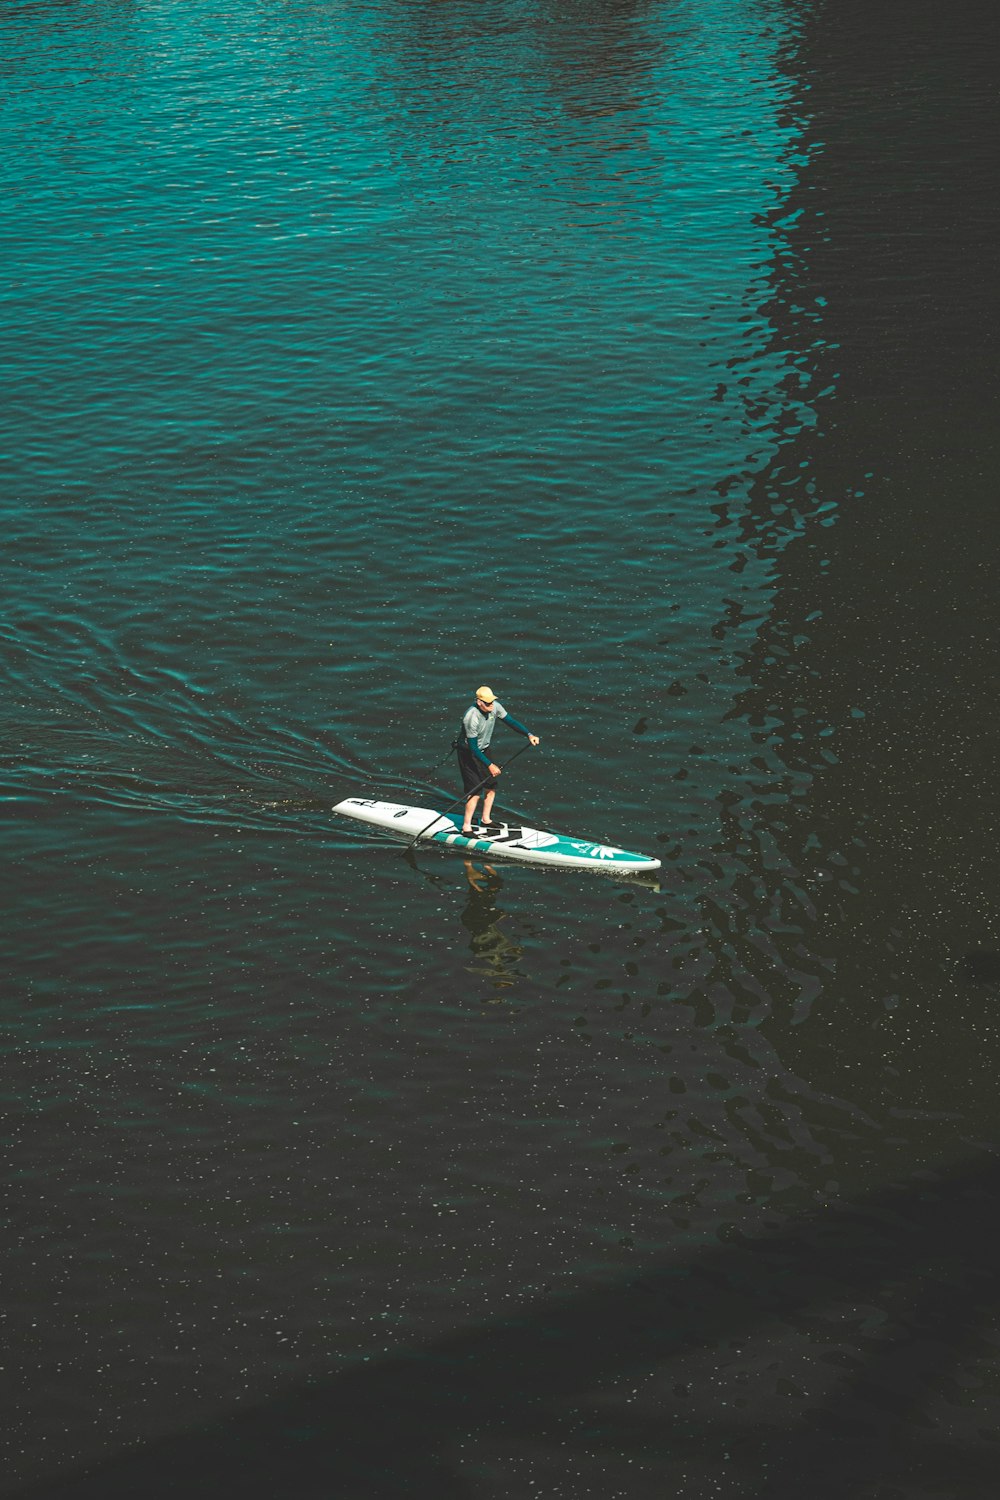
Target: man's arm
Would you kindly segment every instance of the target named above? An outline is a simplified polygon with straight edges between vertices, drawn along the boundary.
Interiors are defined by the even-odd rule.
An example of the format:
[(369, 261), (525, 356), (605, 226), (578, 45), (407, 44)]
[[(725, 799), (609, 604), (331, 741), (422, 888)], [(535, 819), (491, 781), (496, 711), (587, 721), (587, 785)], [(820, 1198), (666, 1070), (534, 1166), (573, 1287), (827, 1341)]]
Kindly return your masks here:
[(491, 762), (481, 749), (478, 742), (478, 736), (467, 735), (467, 743), (474, 757), (476, 758), (488, 768), (491, 766)]
[(533, 746), (539, 744), (539, 737), (533, 734), (510, 714), (506, 713), (501, 721), (527, 738)]

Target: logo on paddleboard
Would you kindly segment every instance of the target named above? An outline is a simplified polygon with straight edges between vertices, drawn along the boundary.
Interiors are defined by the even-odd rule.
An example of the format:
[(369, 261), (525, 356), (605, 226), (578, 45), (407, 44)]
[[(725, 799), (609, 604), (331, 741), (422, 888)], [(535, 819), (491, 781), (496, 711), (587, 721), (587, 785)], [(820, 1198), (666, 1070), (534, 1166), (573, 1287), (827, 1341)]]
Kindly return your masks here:
[(622, 851), (613, 847), (581, 843), (574, 841), (573, 846), (583, 854), (594, 859), (613, 859)]

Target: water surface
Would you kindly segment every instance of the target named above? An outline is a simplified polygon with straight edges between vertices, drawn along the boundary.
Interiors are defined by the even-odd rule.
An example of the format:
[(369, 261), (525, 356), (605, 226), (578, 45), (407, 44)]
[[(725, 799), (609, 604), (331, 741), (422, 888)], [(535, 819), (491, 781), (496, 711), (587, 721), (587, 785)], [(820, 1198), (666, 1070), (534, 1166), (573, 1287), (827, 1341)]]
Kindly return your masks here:
[[(998, 928), (989, 750), (1000, 732), (994, 687), (995, 203), (985, 142), (995, 137), (994, 14), (909, 5), (906, 25), (856, 5), (703, 0), (611, 5), (94, 3), (3, 7), (4, 521), (5, 1113), (12, 1171), (9, 1489), (52, 1478), (42, 1493), (516, 1496), (970, 1495), (989, 1492), (998, 1385), (987, 1267), (974, 1232), (995, 1198)], [(331, 818), (333, 801), (370, 793), (441, 806), (457, 793), (447, 748), (472, 690), (484, 680), (543, 741), (502, 783), (514, 814), (661, 857), (659, 887), (418, 853)], [(246, 1425), (183, 1436), (238, 1407)], [(166, 1446), (117, 1467), (119, 1451), (155, 1438)]]

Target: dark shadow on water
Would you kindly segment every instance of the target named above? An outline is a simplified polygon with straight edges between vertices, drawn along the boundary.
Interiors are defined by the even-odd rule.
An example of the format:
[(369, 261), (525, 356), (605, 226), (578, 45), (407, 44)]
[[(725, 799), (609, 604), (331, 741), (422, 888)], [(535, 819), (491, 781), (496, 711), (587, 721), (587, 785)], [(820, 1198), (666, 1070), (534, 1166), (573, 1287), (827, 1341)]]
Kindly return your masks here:
[(981, 985), (1000, 984), (1000, 953), (988, 950), (976, 950), (965, 955), (961, 962), (961, 968), (966, 977), (973, 982)]
[[(286, 1397), (194, 1431), (159, 1440), (80, 1475), (20, 1490), (26, 1500), (115, 1500), (119, 1497), (234, 1496), (311, 1500), (315, 1497), (413, 1497), (438, 1500), (530, 1492), (511, 1470), (506, 1481), (481, 1483), (476, 1453), (534, 1455), (568, 1477), (559, 1494), (790, 1496), (877, 1500), (914, 1496), (993, 1496), (1000, 1467), (999, 1436), (955, 1395), (981, 1348), (989, 1359), (988, 1326), (998, 1298), (996, 1225), (1000, 1222), (1000, 1164), (984, 1158), (813, 1213), (756, 1239), (745, 1238), (639, 1269), (626, 1279), (537, 1304), (521, 1314), (292, 1390)], [(756, 1376), (742, 1414), (712, 1397), (693, 1410), (681, 1385), (685, 1363), (718, 1349), (809, 1327), (826, 1381), (825, 1395), (810, 1402), (766, 1403), (771, 1380)], [(664, 1381), (654, 1411), (615, 1400), (614, 1381), (654, 1373)], [(604, 1461), (634, 1464), (635, 1482), (608, 1490)], [(676, 1483), (700, 1465), (704, 1486)]]

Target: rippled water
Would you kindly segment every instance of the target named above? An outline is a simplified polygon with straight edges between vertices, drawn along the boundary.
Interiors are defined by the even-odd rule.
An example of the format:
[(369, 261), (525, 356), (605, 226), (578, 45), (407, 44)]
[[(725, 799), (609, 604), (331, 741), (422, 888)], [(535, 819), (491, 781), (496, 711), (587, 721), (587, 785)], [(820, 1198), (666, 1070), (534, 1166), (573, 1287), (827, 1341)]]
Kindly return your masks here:
[[(995, 13), (972, 3), (955, 24), (927, 0), (907, 6), (907, 26), (863, 6), (719, 0), (563, 6), (517, 3), (46, 3), (2, 7), (4, 274), (2, 781), (6, 838), (5, 1120), (13, 1172), (8, 1360), (19, 1395), (8, 1433), (10, 1490), (112, 1457), (111, 1467), (38, 1493), (304, 1496), (959, 1496), (992, 1494), (998, 1387), (990, 1257), (980, 1232), (995, 1204), (997, 1008), (995, 586)], [(473, 687), (485, 680), (543, 740), (502, 782), (506, 808), (536, 821), (659, 855), (662, 879), (629, 884), (401, 848), (330, 817), (334, 800), (367, 792), (442, 805), (458, 792), (447, 749)]]

